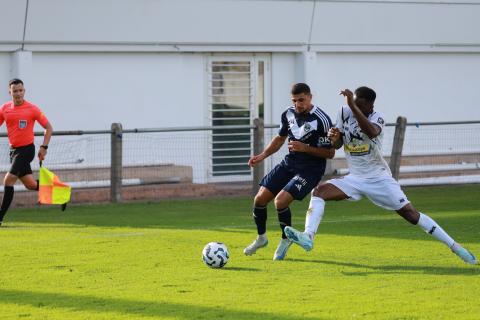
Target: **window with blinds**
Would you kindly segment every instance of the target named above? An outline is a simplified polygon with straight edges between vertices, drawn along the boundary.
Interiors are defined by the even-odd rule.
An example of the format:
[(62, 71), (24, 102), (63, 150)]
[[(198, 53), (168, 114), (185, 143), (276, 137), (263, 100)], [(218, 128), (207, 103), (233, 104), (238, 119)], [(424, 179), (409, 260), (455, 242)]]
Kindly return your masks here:
[[(240, 61), (209, 61), (209, 73), (210, 79), (209, 97), (211, 109), (211, 126), (250, 125), (252, 121), (253, 85), (253, 71), (252, 61), (248, 60)], [(211, 158), (212, 171), (211, 172), (212, 176), (242, 175), (251, 175), (251, 171), (247, 163), (251, 153), (252, 145), (250, 129), (244, 129), (220, 128), (212, 131)]]

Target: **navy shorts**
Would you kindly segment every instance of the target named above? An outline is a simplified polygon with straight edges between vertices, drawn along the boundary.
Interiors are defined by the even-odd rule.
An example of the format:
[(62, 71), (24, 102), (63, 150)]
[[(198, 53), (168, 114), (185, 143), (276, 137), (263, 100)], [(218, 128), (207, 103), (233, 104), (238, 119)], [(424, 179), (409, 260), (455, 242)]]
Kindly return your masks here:
[(35, 156), (35, 147), (33, 143), (29, 145), (15, 148), (12, 147), (10, 150), (10, 156), (11, 168), (8, 172), (20, 178), (28, 174), (32, 174), (32, 170), (30, 164), (33, 160)]
[(266, 188), (276, 196), (282, 189), (288, 192), (297, 200), (301, 200), (310, 193), (313, 188), (315, 188), (320, 181), (324, 173), (324, 169), (319, 167), (311, 168), (299, 169), (289, 166), (283, 161), (275, 167), (261, 180), (260, 185)]

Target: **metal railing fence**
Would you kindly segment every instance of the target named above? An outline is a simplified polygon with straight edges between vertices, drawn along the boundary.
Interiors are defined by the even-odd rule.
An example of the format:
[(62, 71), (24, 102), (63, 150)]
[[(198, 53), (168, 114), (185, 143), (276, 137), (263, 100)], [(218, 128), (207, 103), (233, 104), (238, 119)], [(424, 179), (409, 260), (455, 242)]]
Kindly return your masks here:
[[(122, 186), (174, 183), (182, 182), (206, 184), (214, 182), (252, 182), (252, 192), (256, 192), (259, 182), (265, 173), (280, 161), (288, 151), (285, 146), (261, 164), (245, 173), (244, 167), (239, 169), (238, 163), (246, 159), (233, 156), (230, 164), (228, 155), (218, 156), (213, 146), (212, 132), (226, 136), (238, 134), (238, 130), (249, 130), (251, 135), (250, 154), (259, 154), (277, 132), (280, 126), (271, 124), (264, 125), (262, 119), (255, 119), (253, 125), (247, 126), (238, 125), (226, 126), (123, 129), (121, 124), (113, 123), (110, 130), (90, 130), (56, 131), (50, 145), (45, 165), (56, 172), (66, 182), (71, 184), (73, 188), (110, 187), (110, 201), (117, 202), (122, 201), (121, 194)], [(405, 118), (399, 117), (396, 123), (387, 123), (384, 132), (384, 155), (389, 162), (393, 174), (403, 185), (480, 182), (480, 139), (476, 138), (480, 136), (480, 121), (445, 122), (437, 123), (407, 123)], [(330, 161), (327, 174), (344, 174), (348, 172), (342, 150), (338, 150), (336, 158)], [(0, 132), (0, 150), (6, 150), (0, 154), (0, 171), (5, 172), (9, 167), (7, 134)], [(212, 168), (219, 163), (214, 162), (214, 158), (226, 159), (220, 165), (232, 174), (216, 175)], [(36, 132), (36, 145), (41, 144), (42, 132)], [(34, 162), (31, 169), (38, 170), (38, 164)]]

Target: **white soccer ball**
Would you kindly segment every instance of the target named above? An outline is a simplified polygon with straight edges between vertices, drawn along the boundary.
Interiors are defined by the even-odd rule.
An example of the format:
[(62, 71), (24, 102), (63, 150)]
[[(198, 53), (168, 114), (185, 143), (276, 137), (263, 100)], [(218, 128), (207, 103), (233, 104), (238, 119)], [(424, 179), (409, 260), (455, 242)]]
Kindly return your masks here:
[(222, 268), (227, 263), (229, 258), (229, 254), (227, 246), (223, 243), (217, 242), (209, 242), (204, 248), (202, 252), (202, 259), (206, 265), (212, 268)]

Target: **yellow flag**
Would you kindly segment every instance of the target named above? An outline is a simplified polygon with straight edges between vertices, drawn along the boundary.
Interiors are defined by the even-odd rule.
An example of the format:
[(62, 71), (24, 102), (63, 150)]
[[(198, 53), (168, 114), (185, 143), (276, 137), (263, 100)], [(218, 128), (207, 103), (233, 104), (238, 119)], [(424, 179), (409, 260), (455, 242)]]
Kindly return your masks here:
[(65, 204), (70, 201), (71, 187), (64, 183), (59, 180), (58, 176), (57, 176), (46, 168), (42, 166), (39, 171), (39, 183), (38, 202), (42, 204)]

